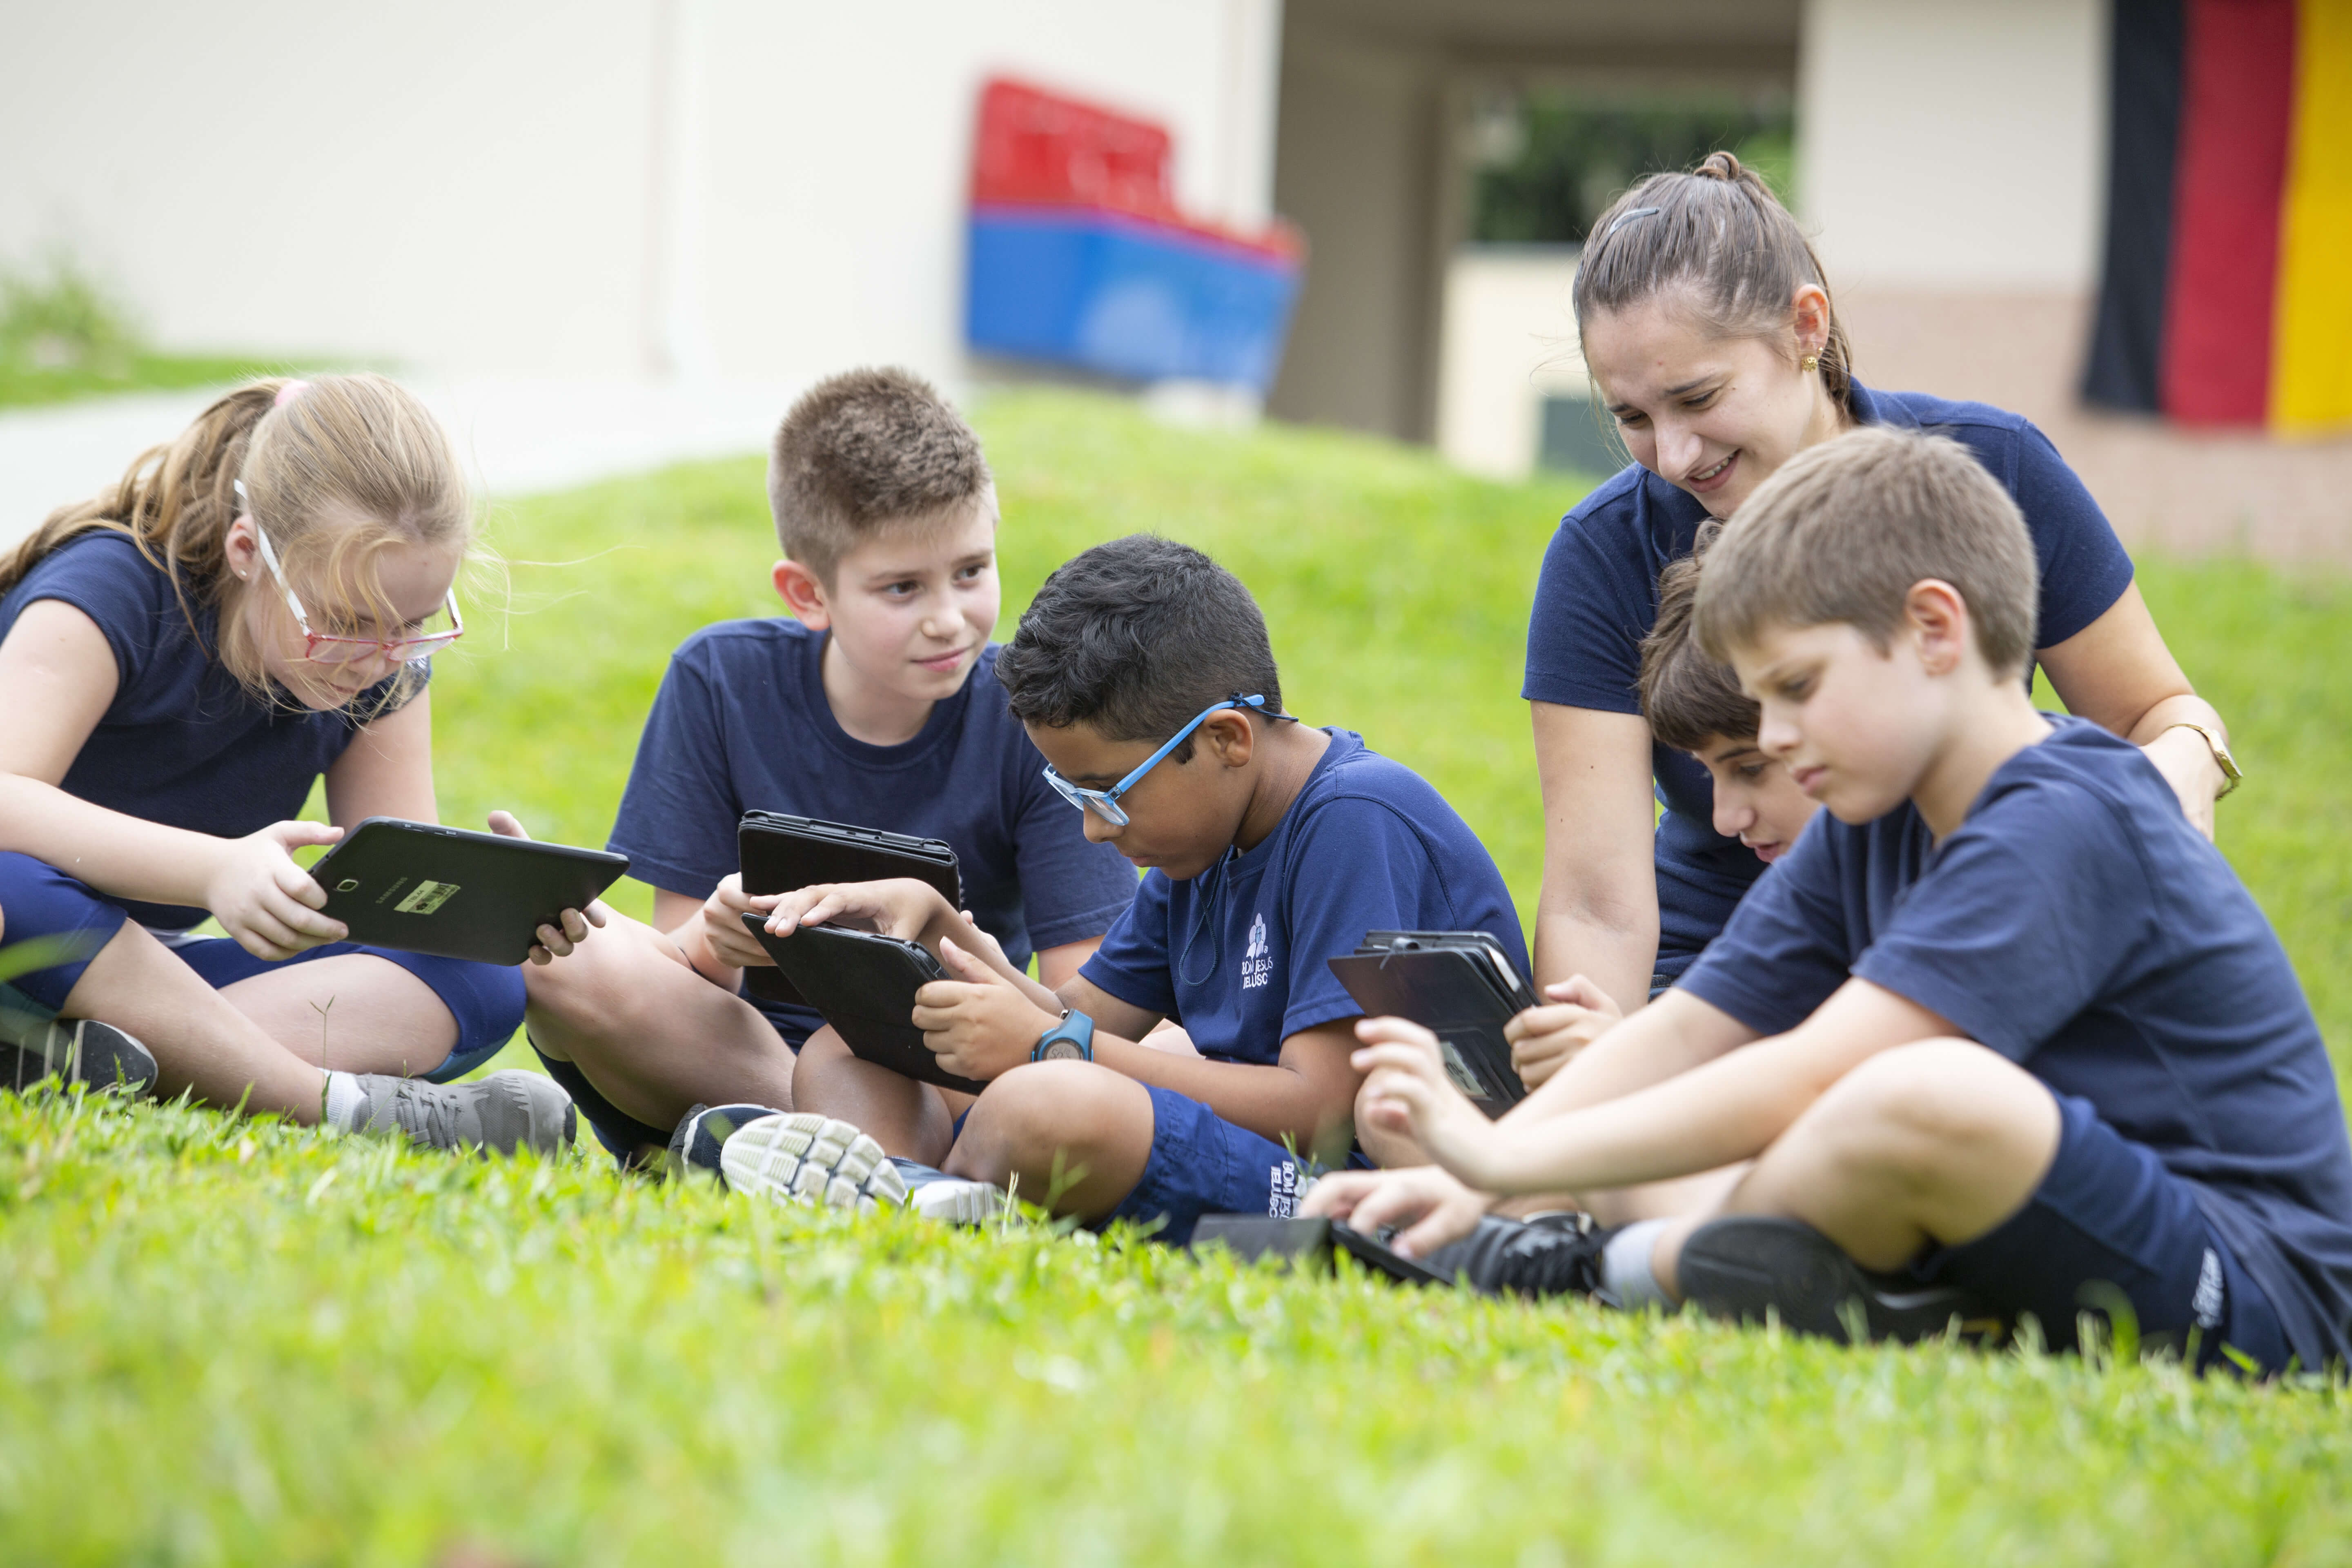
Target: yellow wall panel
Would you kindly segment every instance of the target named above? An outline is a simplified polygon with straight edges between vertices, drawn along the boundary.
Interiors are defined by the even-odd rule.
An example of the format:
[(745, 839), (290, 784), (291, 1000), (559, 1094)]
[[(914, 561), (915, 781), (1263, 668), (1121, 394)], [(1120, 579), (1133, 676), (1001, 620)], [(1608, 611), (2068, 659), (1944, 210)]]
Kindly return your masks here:
[(2297, 9), (2295, 96), (2282, 234), (2281, 268), (2276, 300), (2271, 400), (2273, 421), (2280, 429), (2311, 431), (2352, 426), (2352, 0), (2301, 0)]

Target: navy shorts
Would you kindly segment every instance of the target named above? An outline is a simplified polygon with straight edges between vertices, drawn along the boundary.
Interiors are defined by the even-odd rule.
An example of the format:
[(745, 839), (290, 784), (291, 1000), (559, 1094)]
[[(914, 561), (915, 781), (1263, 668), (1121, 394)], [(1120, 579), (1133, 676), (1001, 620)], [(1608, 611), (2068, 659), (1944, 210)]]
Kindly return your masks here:
[[(1286, 1217), (1296, 1215), (1302, 1188), (1318, 1169), (1311, 1162), (1297, 1159), (1281, 1144), (1221, 1119), (1206, 1106), (1164, 1088), (1146, 1084), (1154, 1116), (1152, 1144), (1142, 1178), (1103, 1223), (1129, 1220), (1144, 1225), (1161, 1221), (1152, 1238), (1173, 1246), (1187, 1243), (1199, 1218), (1204, 1214), (1233, 1213)], [(1349, 1165), (1370, 1164), (1360, 1152), (1350, 1155)]]
[(2130, 1314), (2143, 1347), (2193, 1350), (2198, 1366), (2211, 1366), (2225, 1344), (2265, 1372), (2285, 1371), (2292, 1353), (2273, 1307), (2205, 1218), (2193, 1184), (2168, 1171), (2152, 1150), (2126, 1139), (2100, 1119), (2089, 1100), (2055, 1093), (2062, 1118), (2061, 1143), (2050, 1171), (2022, 1210), (1975, 1241), (1930, 1252), (1913, 1267), (1921, 1279), (1961, 1287), (2011, 1315), (2032, 1312), (2052, 1349), (2077, 1349), (2078, 1314), (2088, 1310), (2112, 1320)]
[[(255, 957), (228, 938), (186, 942), (170, 950), (215, 990), (289, 964), (353, 953), (382, 958), (414, 974), (432, 990), (457, 1023), (458, 1041), (449, 1056), (429, 1073), (415, 1075), (437, 1083), (460, 1078), (497, 1054), (522, 1024), (525, 985), (519, 969), (342, 942), (311, 948), (289, 960), (274, 962)], [(9, 988), (46, 1016), (56, 1016), (91, 960), (129, 918), (121, 905), (45, 863), (22, 854), (0, 853), (0, 946), (46, 936), (72, 942), (76, 957), (17, 977)]]

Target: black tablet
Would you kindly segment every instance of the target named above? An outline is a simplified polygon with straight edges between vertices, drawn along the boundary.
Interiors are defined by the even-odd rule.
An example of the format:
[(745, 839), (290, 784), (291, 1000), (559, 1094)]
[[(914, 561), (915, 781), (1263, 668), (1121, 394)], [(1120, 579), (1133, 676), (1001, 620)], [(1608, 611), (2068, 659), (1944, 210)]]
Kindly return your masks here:
[(1526, 1085), (1514, 1067), (1503, 1028), (1517, 1013), (1535, 1005), (1535, 995), (1492, 936), (1483, 931), (1450, 932), (1370, 931), (1354, 955), (1328, 960), (1328, 966), (1368, 1016), (1396, 1016), (1418, 1023), (1437, 1034), (1447, 1074), (1457, 1088), (1492, 1118), (1526, 1096)]
[(385, 817), (362, 820), (309, 870), (329, 897), (323, 912), (346, 925), (353, 942), (409, 952), (508, 965), (525, 963), (540, 925), (553, 923), (566, 909), (584, 908), (625, 872), (630, 861), (623, 855)]
[(1268, 1256), (1288, 1258), (1294, 1268), (1303, 1267), (1312, 1272), (1329, 1272), (1334, 1251), (1344, 1251), (1366, 1268), (1403, 1282), (1423, 1285), (1446, 1285), (1452, 1281), (1423, 1264), (1395, 1252), (1382, 1237), (1358, 1231), (1343, 1223), (1318, 1217), (1273, 1217), (1254, 1215), (1212, 1214), (1198, 1219), (1190, 1245), (1194, 1248), (1222, 1245), (1245, 1263)]
[[(743, 891), (753, 896), (782, 893), (821, 883), (862, 882), (911, 877), (934, 886), (957, 910), (962, 907), (958, 858), (946, 841), (772, 812), (750, 811), (739, 822), (739, 867)], [(810, 1005), (779, 969), (750, 968), (745, 971), (746, 991), (754, 997), (790, 1005)]]
[(856, 1056), (917, 1079), (974, 1095), (986, 1086), (947, 1071), (923, 1042), (923, 1032), (910, 1021), (917, 991), (929, 981), (949, 978), (933, 955), (917, 942), (824, 924), (800, 927), (788, 938), (768, 932), (762, 916), (747, 912), (742, 918), (797, 993), (831, 1025)]

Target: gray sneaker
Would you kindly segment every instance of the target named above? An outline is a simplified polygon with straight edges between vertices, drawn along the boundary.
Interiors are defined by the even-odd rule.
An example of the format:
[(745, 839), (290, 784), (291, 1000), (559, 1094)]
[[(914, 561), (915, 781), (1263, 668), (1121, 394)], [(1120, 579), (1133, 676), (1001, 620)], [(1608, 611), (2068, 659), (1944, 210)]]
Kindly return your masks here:
[(908, 1191), (903, 1177), (875, 1140), (849, 1123), (811, 1112), (764, 1116), (735, 1131), (719, 1148), (720, 1165), (729, 1189), (782, 1203), (803, 1202), (861, 1210), (905, 1205)]
[(60, 1019), (23, 1023), (0, 1036), (0, 1088), (21, 1092), (53, 1074), (64, 1084), (84, 1084), (95, 1090), (117, 1089), (132, 1098), (148, 1091), (159, 1075), (156, 1061), (142, 1044), (124, 1031), (99, 1021)]
[(577, 1115), (569, 1095), (548, 1077), (509, 1068), (475, 1082), (444, 1085), (387, 1075), (355, 1075), (365, 1098), (353, 1127), (356, 1132), (382, 1136), (404, 1131), (416, 1145), (445, 1149), (476, 1148), (506, 1154), (525, 1146), (543, 1155), (554, 1153), (573, 1143)]
[(953, 1177), (941, 1171), (909, 1159), (893, 1156), (890, 1163), (898, 1169), (908, 1189), (907, 1206), (917, 1212), (949, 1224), (977, 1226), (992, 1222), (1003, 1216), (1009, 1204), (1004, 1191), (985, 1181)]

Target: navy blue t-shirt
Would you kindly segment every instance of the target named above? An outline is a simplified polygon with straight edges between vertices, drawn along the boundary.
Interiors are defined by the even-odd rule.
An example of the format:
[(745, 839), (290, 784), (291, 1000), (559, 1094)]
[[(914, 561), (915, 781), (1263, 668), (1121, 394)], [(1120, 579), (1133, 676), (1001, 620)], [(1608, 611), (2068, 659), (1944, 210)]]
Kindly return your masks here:
[[(364, 721), (389, 710), (392, 681), (370, 689), (346, 709), (312, 712), (282, 693), (275, 702), (249, 692), (212, 657), (215, 620), (202, 609), (193, 631), (169, 575), (120, 531), (100, 531), (75, 537), (44, 558), (0, 602), (0, 639), (5, 637), (28, 605), (46, 598), (71, 605), (97, 624), (113, 653), (119, 673), (117, 692), (61, 783), (65, 792), (97, 805), (169, 826), (221, 837), (242, 837), (299, 814), (317, 778), (340, 757)], [(117, 900), (135, 921), (160, 930), (185, 930), (207, 918), (205, 910)], [(430, 678), (429, 660), (412, 666), (419, 687)]]
[(1328, 731), (1333, 739), (1274, 832), (1246, 853), (1235, 851), (1202, 876), (1181, 881), (1148, 869), (1131, 902), (1081, 973), (1110, 995), (1181, 1023), (1203, 1057), (1248, 1064), (1273, 1065), (1287, 1036), (1362, 1013), (1325, 961), (1353, 952), (1370, 930), (1480, 930), (1493, 933), (1524, 974), (1528, 961), (1521, 928), (1502, 879), (1480, 841), (1434, 788), (1403, 765), (1368, 750), (1354, 731)]
[[(827, 637), (787, 617), (718, 623), (693, 635), (675, 652), (647, 721), (608, 847), (631, 857), (631, 876), (668, 891), (701, 900), (739, 867), (738, 826), (746, 810), (779, 812), (945, 840), (957, 852), (965, 905), (1020, 968), (1034, 951), (1099, 936), (1134, 895), (1134, 869), (1111, 846), (1087, 843), (1081, 816), (1043, 780), (1044, 761), (1010, 710), (993, 668), (1000, 647), (988, 645), (961, 690), (936, 703), (921, 731), (901, 745), (869, 745), (842, 730), (823, 691), (821, 665)], [(752, 999), (795, 1047), (823, 1024), (813, 1009)]]
[[(1523, 697), (1533, 701), (1637, 715), (1640, 644), (1654, 626), (1663, 568), (1690, 552), (1707, 511), (1699, 500), (1635, 464), (1599, 487), (1565, 517), (1546, 552), (1530, 622)], [(2043, 435), (2025, 418), (1985, 405), (1908, 393), (1874, 393), (1856, 384), (1852, 401), (1857, 421), (1945, 435), (1967, 446), (2019, 504), (2034, 542), (2042, 580), (2036, 647), (2052, 647), (2080, 632), (2113, 605), (2131, 583), (2133, 564), (2095, 501)], [(1751, 851), (1712, 829), (1712, 784), (1705, 767), (1685, 752), (1654, 743), (1653, 767), (1663, 813), (1655, 837), (1661, 933), (1657, 970), (1678, 975), (1716, 934), (1764, 866)]]
[(1819, 814), (1679, 984), (1768, 1036), (1795, 1027), (1852, 974), (1904, 995), (2032, 1073), (2054, 1090), (2090, 1100), (2102, 1119), (2194, 1185), (2204, 1215), (2270, 1299), (2303, 1365), (2316, 1369), (2352, 1352), (2352, 1150), (2329, 1058), (2294, 970), (2264, 916), (2218, 850), (2189, 824), (2167, 782), (2137, 749), (2084, 720), (2056, 719), (2052, 735), (1999, 767), (1958, 828), (1930, 847), (1910, 805), (1861, 827)]

